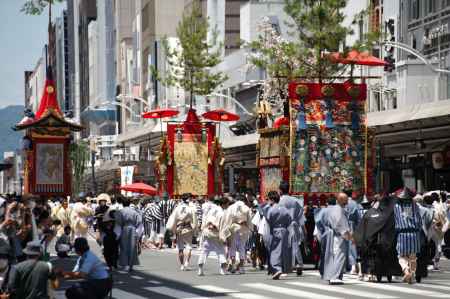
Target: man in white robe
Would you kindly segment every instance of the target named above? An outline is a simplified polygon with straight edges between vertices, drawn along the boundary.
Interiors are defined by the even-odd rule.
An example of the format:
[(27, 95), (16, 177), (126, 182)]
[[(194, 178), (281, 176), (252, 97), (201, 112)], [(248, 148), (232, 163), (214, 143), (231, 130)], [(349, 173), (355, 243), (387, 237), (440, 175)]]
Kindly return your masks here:
[(223, 218), (224, 212), (221, 206), (217, 205), (222, 203), (220, 199), (216, 199), (214, 204), (209, 201), (207, 213), (203, 215), (203, 220), (201, 228), (201, 251), (198, 262), (198, 275), (203, 277), (204, 273), (204, 265), (210, 253), (213, 252), (217, 255), (220, 267), (219, 272), (221, 275), (225, 275), (226, 262), (224, 241), (220, 239), (219, 233)]
[[(245, 274), (244, 265), (246, 258), (246, 250), (245, 245), (251, 233), (250, 227), (252, 224), (252, 214), (251, 210), (243, 201), (244, 197), (239, 197), (236, 202), (229, 206), (225, 212), (223, 224), (220, 234), (223, 241), (225, 239), (228, 245), (228, 255), (231, 261), (229, 269), (231, 273), (237, 272), (241, 274)], [(235, 269), (236, 253), (239, 253), (239, 263)]]
[(73, 206), (71, 210), (71, 219), (72, 231), (74, 235), (73, 240), (80, 237), (87, 238), (87, 235), (89, 226), (88, 221), (90, 216), (95, 212), (86, 205), (86, 199), (79, 199)]
[[(172, 231), (176, 238), (176, 243), (178, 251), (178, 258), (181, 266), (180, 267), (181, 271), (187, 270), (189, 266), (192, 250), (192, 241), (195, 231), (197, 228), (197, 215), (195, 206), (189, 206), (190, 194), (183, 194), (182, 199), (182, 203), (176, 206), (169, 218), (167, 222), (167, 230)], [(184, 251), (185, 247), (188, 250), (186, 255)]]
[(60, 205), (55, 205), (55, 206), (52, 210), (52, 219), (57, 220), (61, 223), (57, 226), (56, 238), (57, 237), (63, 236), (65, 227), (71, 225), (71, 220), (70, 213), (71, 215), (71, 210), (69, 207), (68, 200), (66, 199), (62, 199), (62, 201)]

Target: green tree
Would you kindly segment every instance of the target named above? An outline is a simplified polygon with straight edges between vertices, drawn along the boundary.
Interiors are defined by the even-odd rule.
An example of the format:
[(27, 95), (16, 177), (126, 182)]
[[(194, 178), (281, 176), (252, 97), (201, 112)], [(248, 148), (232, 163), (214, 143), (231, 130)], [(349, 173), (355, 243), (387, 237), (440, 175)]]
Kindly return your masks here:
[(86, 170), (86, 166), (89, 160), (89, 147), (87, 143), (83, 141), (79, 141), (78, 143), (71, 144), (70, 149), (70, 157), (72, 165), (73, 181), (73, 194), (79, 194), (83, 180), (84, 175)]
[[(259, 33), (258, 38), (247, 45), (250, 50), (249, 55), (249, 64), (266, 70), (267, 78), (264, 82), (263, 87), (264, 98), (268, 100), (276, 108), (281, 109), (282, 104), (287, 98), (287, 86), (290, 81), (300, 77), (306, 81), (333, 81), (331, 77), (338, 76), (346, 70), (347, 65), (336, 64), (327, 57), (329, 53), (343, 50), (343, 56), (352, 48), (360, 51), (371, 50), (375, 42), (381, 38), (379, 32), (370, 32), (366, 34), (351, 47), (346, 47), (345, 41), (348, 36), (354, 34), (351, 29), (343, 25), (345, 16), (342, 12), (347, 4), (348, 0), (286, 0), (284, 9), (290, 19), (287, 23), (290, 29), (290, 39), (284, 39), (266, 17), (259, 25)], [(364, 9), (354, 17), (353, 24), (366, 17), (369, 11)]]
[[(151, 67), (152, 74), (166, 86), (175, 86), (183, 89), (190, 94), (190, 106), (192, 106), (195, 95), (206, 95), (212, 92), (228, 78), (221, 72), (214, 73), (210, 70), (221, 62), (222, 44), (218, 42), (218, 33), (216, 28), (211, 31), (208, 20), (202, 16), (201, 8), (198, 4), (194, 4), (191, 10), (185, 12), (176, 30), (179, 44), (178, 47), (170, 47), (167, 37), (163, 39), (163, 48), (167, 58), (168, 68), (164, 76)], [(211, 37), (208, 42), (208, 31), (211, 32)]]
[(45, 8), (49, 5), (51, 5), (63, 2), (64, 0), (29, 0), (24, 3), (24, 4), (20, 10), (26, 14), (33, 15), (38, 15), (42, 14)]
[(347, 4), (348, 0), (285, 0), (285, 12), (292, 18), (292, 22), (288, 23), (296, 37), (295, 46), (297, 53), (295, 53), (299, 60), (307, 63), (301, 64), (301, 71), (305, 77), (318, 78), (320, 80), (324, 77), (333, 76), (343, 68), (339, 65), (332, 62), (326, 56), (327, 53), (339, 51), (340, 47), (344, 46), (347, 36), (352, 35), (353, 31), (349, 28), (343, 25), (345, 17), (343, 10)]

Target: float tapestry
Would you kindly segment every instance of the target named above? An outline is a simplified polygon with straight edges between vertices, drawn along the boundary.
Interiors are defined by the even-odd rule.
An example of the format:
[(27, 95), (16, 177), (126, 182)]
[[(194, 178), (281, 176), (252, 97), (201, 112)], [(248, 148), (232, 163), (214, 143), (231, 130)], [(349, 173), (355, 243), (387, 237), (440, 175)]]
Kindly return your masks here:
[(263, 198), (267, 198), (268, 193), (271, 191), (278, 191), (279, 189), (280, 181), (281, 183), (283, 177), (282, 170), (280, 167), (263, 167), (265, 168), (260, 168), (261, 186), (261, 197)]
[(201, 141), (201, 134), (183, 134), (182, 142), (176, 141), (174, 143), (174, 159), (175, 163), (174, 168), (174, 194), (181, 195), (185, 193), (190, 193), (195, 196), (206, 195), (208, 194), (208, 180), (206, 179), (208, 176), (208, 144)]
[(62, 185), (64, 182), (64, 144), (41, 143), (37, 143), (36, 154), (37, 159), (36, 176), (36, 184), (41, 185), (41, 184), (54, 185)]
[(365, 165), (365, 132), (364, 128), (365, 114), (365, 104), (366, 86), (362, 84), (331, 84), (327, 85), (314, 83), (294, 83), (290, 85), (291, 154), (290, 184), (292, 193), (322, 193), (337, 192), (347, 189), (361, 192), (364, 188)]

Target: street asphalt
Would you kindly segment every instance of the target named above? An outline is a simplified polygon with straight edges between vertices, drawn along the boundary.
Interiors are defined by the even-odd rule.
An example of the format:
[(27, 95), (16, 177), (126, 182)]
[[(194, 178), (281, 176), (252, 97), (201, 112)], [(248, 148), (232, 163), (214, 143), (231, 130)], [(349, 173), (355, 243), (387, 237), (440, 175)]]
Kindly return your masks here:
[[(132, 299), (155, 298), (167, 299), (172, 298), (189, 299), (212, 298), (216, 299), (227, 298), (259, 299), (276, 298), (309, 298), (313, 299), (376, 298), (384, 299), (405, 298), (450, 298), (450, 261), (445, 259), (441, 263), (442, 267), (440, 272), (429, 272), (429, 277), (422, 280), (422, 283), (410, 285), (400, 282), (400, 278), (391, 283), (385, 282), (379, 283), (359, 281), (356, 276), (345, 275), (344, 279), (345, 285), (337, 286), (331, 286), (321, 280), (317, 270), (305, 270), (302, 277), (297, 277), (294, 273), (282, 278), (278, 281), (274, 281), (263, 271), (255, 270), (250, 267), (245, 268), (247, 273), (222, 276), (218, 274), (218, 262), (214, 256), (209, 258), (205, 270), (205, 276), (198, 278), (196, 265), (198, 258), (198, 250), (194, 250), (191, 263), (192, 269), (188, 271), (180, 271), (175, 250), (171, 249), (165, 249), (161, 251), (151, 250), (144, 250), (140, 257), (141, 264), (131, 273), (116, 271), (113, 275), (114, 281), (113, 298), (127, 298)], [(69, 269), (75, 261), (75, 257), (64, 261), (56, 260), (55, 265)], [(57, 293), (57, 298), (64, 298), (64, 289), (71, 283), (65, 282)], [(99, 247), (91, 241), (91, 248), (99, 254)]]

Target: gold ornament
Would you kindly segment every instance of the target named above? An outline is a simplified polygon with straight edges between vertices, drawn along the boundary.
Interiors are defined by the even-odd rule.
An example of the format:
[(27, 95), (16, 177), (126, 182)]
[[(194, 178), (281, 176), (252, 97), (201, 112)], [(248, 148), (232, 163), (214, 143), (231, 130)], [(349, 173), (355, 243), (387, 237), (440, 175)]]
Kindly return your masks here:
[(309, 90), (308, 86), (303, 84), (299, 84), (298, 86), (297, 84), (296, 91), (297, 95), (303, 97), (307, 95), (308, 95), (309, 91)]
[(322, 94), (327, 97), (330, 97), (334, 95), (335, 91), (334, 87), (330, 85), (324, 85), (321, 89)]
[(347, 88), (347, 93), (353, 98), (357, 98), (361, 93), (361, 89), (357, 86), (351, 86)]
[(52, 86), (48, 86), (46, 90), (48, 94), (49, 93), (50, 94), (54, 92), (54, 87)]

